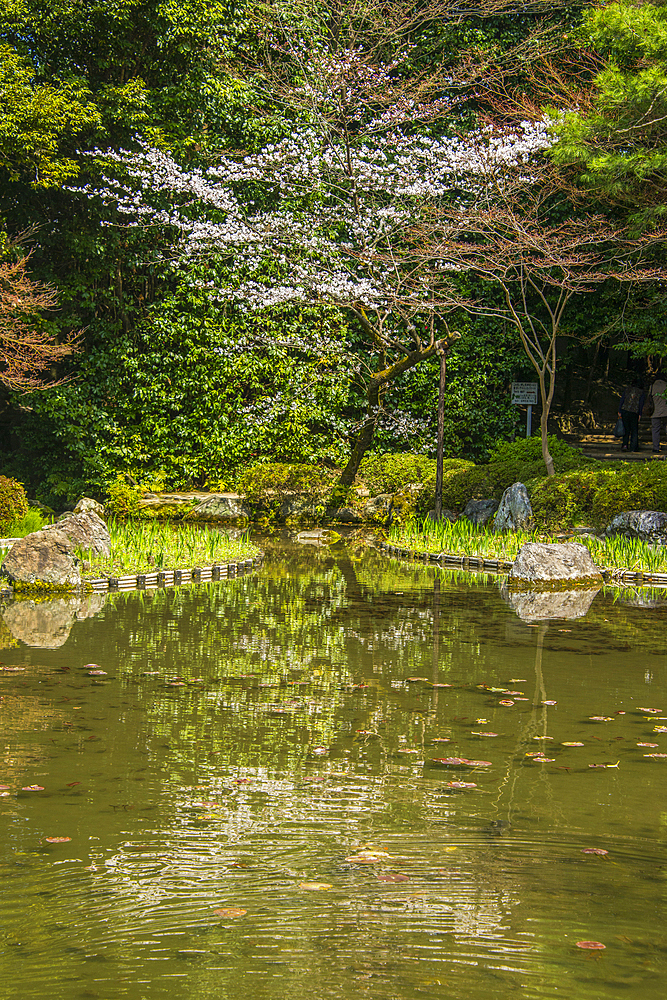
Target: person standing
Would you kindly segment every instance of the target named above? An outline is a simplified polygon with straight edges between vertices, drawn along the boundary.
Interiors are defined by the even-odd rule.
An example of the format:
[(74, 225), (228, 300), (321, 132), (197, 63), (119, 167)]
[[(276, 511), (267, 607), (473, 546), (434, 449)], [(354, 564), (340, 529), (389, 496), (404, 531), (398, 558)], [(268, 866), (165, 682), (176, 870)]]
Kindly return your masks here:
[(638, 438), (638, 427), (646, 395), (639, 377), (635, 376), (624, 389), (620, 399), (618, 414), (622, 419), (624, 432), (621, 451), (639, 451)]
[(657, 372), (654, 376), (649, 395), (653, 398), (653, 410), (651, 422), (652, 438), (652, 449), (654, 454), (660, 454), (661, 434), (661, 430), (664, 419), (667, 417), (667, 402), (665, 399), (665, 393), (667, 389), (667, 382), (662, 372)]

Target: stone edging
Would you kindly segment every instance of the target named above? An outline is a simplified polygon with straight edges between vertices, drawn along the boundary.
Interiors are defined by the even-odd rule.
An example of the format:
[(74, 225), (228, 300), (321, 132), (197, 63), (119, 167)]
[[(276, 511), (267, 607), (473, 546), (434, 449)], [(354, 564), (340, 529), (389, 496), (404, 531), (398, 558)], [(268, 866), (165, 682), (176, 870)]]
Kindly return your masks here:
[[(397, 546), (381, 543), (379, 547), (391, 555), (410, 559), (447, 565), (469, 571), (482, 571), (498, 575), (507, 573), (513, 567), (513, 562), (500, 559), (490, 559), (479, 556), (460, 556), (447, 553), (434, 553), (418, 552)], [(607, 582), (649, 585), (654, 584), (667, 586), (667, 573), (651, 573), (639, 571), (620, 570), (608, 568), (602, 568), (603, 579)]]
[[(216, 565), (187, 569), (167, 570), (116, 578), (110, 577), (91, 580), (83, 580), (81, 588), (73, 588), (74, 592), (81, 590), (87, 590), (96, 593), (114, 592), (163, 588), (173, 586), (231, 579), (244, 574), (261, 564), (263, 557), (259, 556), (223, 565)], [(40, 594), (46, 595), (46, 590), (40, 589)], [(27, 590), (23, 592), (28, 596), (33, 592)], [(53, 592), (60, 596), (62, 591)], [(10, 593), (4, 590), (3, 594)]]

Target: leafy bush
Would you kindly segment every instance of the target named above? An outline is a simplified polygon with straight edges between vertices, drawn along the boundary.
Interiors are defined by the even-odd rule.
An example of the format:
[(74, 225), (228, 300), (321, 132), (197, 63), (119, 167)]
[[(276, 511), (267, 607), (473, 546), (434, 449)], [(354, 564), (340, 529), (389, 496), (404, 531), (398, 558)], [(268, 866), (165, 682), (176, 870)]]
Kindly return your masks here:
[(29, 505), (25, 489), (23, 485), (14, 479), (0, 475), (0, 532), (5, 533), (11, 523), (22, 518), (28, 513)]
[[(540, 475), (544, 475), (544, 467), (541, 448), (541, 439), (539, 435), (528, 438), (520, 438), (512, 442), (497, 442), (489, 456), (489, 464), (500, 462), (507, 463), (515, 463), (532, 467), (534, 463), (539, 463), (541, 467)], [(595, 464), (594, 460), (582, 454), (580, 450), (572, 447), (554, 435), (548, 435), (549, 450), (554, 461), (555, 472), (560, 473), (579, 468), (585, 468)]]
[(238, 490), (252, 500), (278, 499), (287, 494), (307, 495), (319, 498), (325, 495), (333, 485), (337, 475), (335, 471), (324, 467), (313, 465), (269, 462), (253, 464), (241, 472), (237, 477), (236, 484)]
[(33, 508), (29, 508), (26, 514), (3, 524), (2, 534), (8, 537), (20, 538), (39, 530), (48, 522), (39, 509)]
[(550, 529), (560, 529), (570, 527), (580, 522), (593, 520), (593, 505), (595, 496), (606, 491), (607, 483), (615, 477), (614, 471), (599, 469), (579, 470), (559, 476), (541, 479), (530, 491), (531, 503), (537, 524)]
[(105, 491), (106, 497), (106, 510), (122, 517), (129, 517), (136, 516), (139, 512), (143, 490), (128, 483), (124, 475), (118, 474), (116, 478), (107, 484)]

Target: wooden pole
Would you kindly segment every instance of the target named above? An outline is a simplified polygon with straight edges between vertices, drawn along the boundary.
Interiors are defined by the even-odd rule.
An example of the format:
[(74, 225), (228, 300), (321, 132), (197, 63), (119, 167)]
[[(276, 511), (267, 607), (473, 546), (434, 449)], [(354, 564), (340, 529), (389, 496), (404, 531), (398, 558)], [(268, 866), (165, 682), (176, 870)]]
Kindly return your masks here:
[(442, 515), (443, 462), (444, 458), (444, 415), (446, 368), (446, 349), (442, 347), (438, 349), (440, 362), (440, 372), (437, 421), (437, 453), (436, 476), (435, 506), (434, 511), (435, 520), (439, 521)]

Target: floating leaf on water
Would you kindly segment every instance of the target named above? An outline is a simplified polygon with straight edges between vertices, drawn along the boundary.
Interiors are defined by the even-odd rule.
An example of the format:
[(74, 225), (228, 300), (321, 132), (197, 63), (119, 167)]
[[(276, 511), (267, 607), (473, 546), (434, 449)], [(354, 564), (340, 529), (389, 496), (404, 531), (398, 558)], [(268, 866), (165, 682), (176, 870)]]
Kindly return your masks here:
[(421, 754), (422, 752), (421, 750), (415, 749), (401, 748), (396, 751), (397, 753), (408, 754)]
[(23, 786), (21, 790), (26, 791), (40, 791), (44, 790), (44, 786), (35, 785), (32, 785), (28, 786)]
[(47, 837), (44, 842), (51, 844), (57, 844), (61, 843), (70, 842), (72, 838), (68, 837)]
[(25, 668), (21, 666), (11, 666), (3, 665), (2, 668), (3, 672), (8, 672), (6, 673), (15, 672), (21, 672), (25, 670)]
[(7, 790), (11, 788), (11, 786), (2, 784), (0, 784), (0, 790)]
[(557, 705), (557, 701), (555, 700), (544, 700), (540, 703), (544, 706), (552, 706)]
[(318, 755), (322, 755), (328, 753), (329, 749), (330, 748), (324, 747), (315, 747), (317, 748), (312, 748), (311, 752), (314, 754)]
[(517, 697), (519, 696), (515, 697), (515, 701), (527, 701), (530, 700), (526, 697)]
[(552, 741), (554, 738), (550, 736), (543, 735), (541, 736), (533, 736), (532, 739), (537, 741), (548, 740)]
[(667, 727), (663, 726), (657, 726), (652, 730), (655, 732), (667, 732)]
[(492, 732), (472, 732), (472, 735), (476, 735), (486, 737), (496, 737), (500, 734)]
[(534, 762), (542, 763), (549, 762), (554, 762), (555, 759), (547, 758), (543, 756), (537, 756), (533, 758)]
[(362, 730), (358, 730), (355, 732), (359, 735), (369, 736), (373, 737), (380, 738), (380, 734), (375, 731)]
[(450, 688), (454, 686), (454, 685), (447, 683), (440, 682), (436, 682), (431, 685), (435, 688)]
[(390, 873), (386, 873), (378, 874), (377, 877), (378, 881), (392, 883), (404, 882), (409, 880), (408, 876), (398, 873)]
[(510, 697), (517, 696), (523, 696), (524, 692), (522, 691), (517, 690), (515, 691), (509, 690), (505, 692), (504, 693)]
[(299, 889), (311, 891), (327, 890), (333, 888), (332, 884), (320, 882), (301, 882), (299, 885)]
[(246, 909), (238, 908), (220, 908), (213, 911), (214, 915), (221, 917), (236, 918), (246, 915), (247, 911)]
[(653, 748), (657, 748), (659, 745), (654, 743), (642, 742), (635, 744), (639, 747)]
[(424, 677), (408, 677), (406, 680), (411, 683), (422, 682), (430, 683), (428, 679)]
[(510, 707), (514, 705), (514, 701), (513, 701), (509, 699), (501, 699), (498, 704), (502, 706), (505, 706)]
[(438, 743), (451, 742), (451, 738), (438, 737), (434, 738), (433, 738), (431, 742), (436, 743)]
[(80, 784), (82, 782), (78, 781), (76, 781), (74, 782), (68, 783), (66, 787), (74, 787)]
[(386, 860), (389, 856), (386, 851), (378, 850), (361, 850), (357, 854), (345, 858), (345, 861), (349, 863), (372, 864)]
[(644, 754), (643, 756), (645, 757), (656, 758), (667, 758), (667, 754), (663, 753), (653, 753), (649, 754)]
[(576, 947), (587, 950), (603, 950), (607, 947), (605, 945), (599, 942), (595, 941), (581, 941), (576, 943)]
[(654, 714), (659, 715), (662, 711), (662, 709), (654, 708), (643, 708), (639, 707), (638, 711), (650, 714)]
[(452, 781), (447, 783), (445, 787), (455, 789), (472, 789), (477, 787), (477, 783), (470, 782)]
[(581, 853), (601, 856), (605, 856), (609, 854), (608, 850), (597, 848), (584, 848)]
[(103, 670), (99, 669), (94, 669), (96, 670), (90, 670), (87, 672), (89, 676), (107, 676), (107, 672)]
[(567, 633), (569, 633), (573, 630), (569, 629), (558, 629), (558, 632)]
[(570, 741), (572, 742), (564, 742), (560, 745), (570, 747), (577, 747), (586, 745), (582, 742), (574, 741)]
[(591, 716), (593, 717), (589, 717), (590, 722), (591, 721), (599, 721), (603, 722), (614, 721), (613, 717)]
[(510, 678), (508, 681), (509, 684), (527, 683), (527, 679), (523, 678)]
[(475, 720), (476, 725), (477, 724), (488, 724), (488, 720), (484, 718), (479, 718)]

